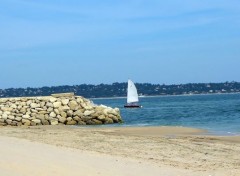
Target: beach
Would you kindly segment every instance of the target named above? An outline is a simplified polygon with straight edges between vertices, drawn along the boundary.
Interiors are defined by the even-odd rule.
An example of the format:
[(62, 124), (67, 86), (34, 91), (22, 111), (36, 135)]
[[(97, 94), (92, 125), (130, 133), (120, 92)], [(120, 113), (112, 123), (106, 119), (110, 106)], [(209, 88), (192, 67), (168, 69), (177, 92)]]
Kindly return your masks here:
[(207, 131), (199, 129), (178, 127), (102, 127), (92, 126), (88, 127), (66, 126), (58, 125), (60, 126), (15, 127), (1, 127), (0, 133), (1, 153), (0, 165), (1, 173), (5, 175), (89, 175), (108, 175), (106, 176), (115, 175), (149, 175), (184, 176), (201, 176), (205, 175), (218, 176), (236, 176), (240, 175), (240, 160), (239, 156), (240, 148), (240, 136), (234, 136), (223, 137), (219, 136), (211, 136), (207, 135)]

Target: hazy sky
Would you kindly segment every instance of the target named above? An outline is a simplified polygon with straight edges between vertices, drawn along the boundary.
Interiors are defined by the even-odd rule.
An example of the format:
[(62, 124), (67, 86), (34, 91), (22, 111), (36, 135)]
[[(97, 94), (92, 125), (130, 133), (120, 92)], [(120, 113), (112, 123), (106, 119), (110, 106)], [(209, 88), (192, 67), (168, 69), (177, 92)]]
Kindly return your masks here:
[(1, 63), (0, 88), (19, 87), (34, 87), (64, 85), (76, 85), (84, 83), (91, 84), (122, 82), (126, 82), (128, 78), (132, 78), (134, 82), (146, 82), (164, 84), (199, 82), (207, 82), (240, 81), (240, 0), (170, 0), (166, 1), (160, 0), (59, 0), (0, 0), (0, 59)]

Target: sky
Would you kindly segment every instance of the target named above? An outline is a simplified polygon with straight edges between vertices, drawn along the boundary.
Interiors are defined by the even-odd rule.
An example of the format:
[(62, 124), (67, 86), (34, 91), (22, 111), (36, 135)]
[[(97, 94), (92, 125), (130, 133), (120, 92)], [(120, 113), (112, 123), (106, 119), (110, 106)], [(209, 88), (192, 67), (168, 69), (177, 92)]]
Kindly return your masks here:
[(240, 0), (203, 0), (199, 1), (191, 0), (170, 0), (166, 1), (154, 0), (53, 0), (0, 0), (0, 80), (0, 89), (24, 87), (37, 87), (48, 86), (110, 83), (119, 82), (126, 82), (128, 78), (140, 83), (169, 84), (236, 81), (240, 81)]

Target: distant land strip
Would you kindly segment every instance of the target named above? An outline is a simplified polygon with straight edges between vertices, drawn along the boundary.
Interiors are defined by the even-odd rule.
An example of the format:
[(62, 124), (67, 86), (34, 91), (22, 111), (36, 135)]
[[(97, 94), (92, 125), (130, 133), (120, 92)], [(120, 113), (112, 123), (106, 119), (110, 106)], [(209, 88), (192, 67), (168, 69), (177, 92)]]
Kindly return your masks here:
[[(36, 88), (29, 88), (31, 87), (23, 88), (16, 88), (0, 89), (0, 97), (20, 97), (25, 96), (23, 97), (34, 96), (48, 96), (52, 94), (57, 93), (73, 92), (77, 95), (83, 96), (87, 98), (115, 97), (122, 97), (126, 96), (127, 92), (127, 82), (121, 83), (116, 82), (112, 84), (100, 84), (96, 85), (90, 84), (84, 84), (69, 86), (68, 85)], [(141, 96), (148, 96), (171, 95), (182, 95), (201, 94), (205, 94), (228, 93), (240, 93), (240, 82), (231, 81), (233, 82), (215, 83), (199, 83), (177, 84), (169, 85), (161, 84), (139, 83), (135, 83), (138, 90), (138, 94)]]

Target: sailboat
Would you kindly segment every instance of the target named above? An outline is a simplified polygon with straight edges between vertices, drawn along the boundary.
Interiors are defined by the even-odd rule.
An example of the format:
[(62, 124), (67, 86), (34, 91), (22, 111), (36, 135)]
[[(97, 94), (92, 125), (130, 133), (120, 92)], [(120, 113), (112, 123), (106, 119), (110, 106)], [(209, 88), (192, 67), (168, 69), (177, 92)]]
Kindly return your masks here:
[(137, 91), (136, 87), (133, 82), (129, 79), (128, 81), (127, 96), (127, 104), (123, 106), (126, 108), (141, 108), (142, 106), (138, 104), (139, 100)]

